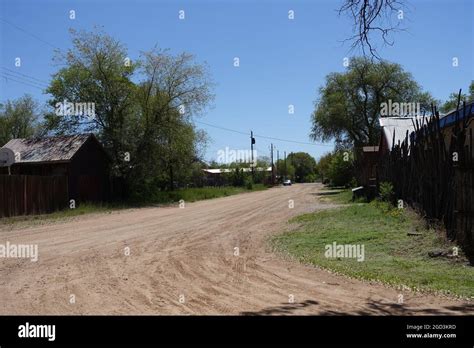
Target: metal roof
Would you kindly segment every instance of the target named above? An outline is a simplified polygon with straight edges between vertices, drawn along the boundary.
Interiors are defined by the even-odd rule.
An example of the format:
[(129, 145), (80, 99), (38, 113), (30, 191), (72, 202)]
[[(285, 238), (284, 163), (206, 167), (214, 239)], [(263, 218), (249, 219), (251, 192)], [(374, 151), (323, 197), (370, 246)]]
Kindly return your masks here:
[[(229, 169), (230, 168), (218, 169), (214, 169), (210, 168), (208, 169), (204, 169), (202, 170), (208, 173), (213, 174), (227, 173), (231, 172), (235, 170), (235, 168)], [(264, 171), (269, 172), (271, 171), (271, 167), (265, 168), (257, 167), (256, 166), (255, 171)], [(251, 170), (251, 168), (242, 168), (240, 169), (244, 172), (250, 172)]]
[(209, 173), (214, 174), (227, 173), (232, 171), (229, 169), (203, 169), (203, 171)]
[(474, 113), (474, 102), (470, 103), (469, 103), (464, 107), (462, 107), (458, 110), (454, 110), (443, 116), (442, 117), (439, 122), (440, 122), (440, 127), (443, 128), (448, 127), (452, 125), (456, 122), (457, 118), (459, 120), (465, 119), (463, 118), (473, 117)]
[[(393, 140), (395, 140), (395, 145), (399, 143), (401, 144), (406, 138), (407, 133), (408, 131), (408, 135), (415, 131), (415, 126), (417, 118), (420, 126), (426, 123), (430, 116), (413, 116), (411, 117), (383, 117), (379, 118), (379, 122), (382, 129), (388, 145), (388, 149), (392, 149), (393, 145)], [(410, 135), (408, 138), (409, 145), (411, 143)]]
[(20, 139), (13, 139), (3, 146), (3, 148), (10, 148), (15, 154), (20, 152), (20, 160), (15, 161), (15, 163), (34, 163), (47, 162), (70, 161), (74, 155), (89, 138), (94, 136), (91, 134), (78, 134), (80, 135), (48, 137), (44, 138)]
[[(432, 116), (409, 116), (407, 117), (383, 117), (379, 118), (379, 123), (383, 130), (383, 134), (387, 140), (388, 148), (391, 149), (393, 145), (394, 134), (395, 132), (395, 144), (402, 143), (406, 138), (407, 130), (409, 134), (408, 143), (410, 145), (412, 138), (410, 135), (415, 129), (416, 120), (418, 119), (419, 126), (426, 125)], [(455, 121), (474, 117), (474, 101), (457, 110), (452, 111), (445, 115), (442, 115), (439, 121), (439, 125), (441, 129), (451, 126), (457, 122)]]

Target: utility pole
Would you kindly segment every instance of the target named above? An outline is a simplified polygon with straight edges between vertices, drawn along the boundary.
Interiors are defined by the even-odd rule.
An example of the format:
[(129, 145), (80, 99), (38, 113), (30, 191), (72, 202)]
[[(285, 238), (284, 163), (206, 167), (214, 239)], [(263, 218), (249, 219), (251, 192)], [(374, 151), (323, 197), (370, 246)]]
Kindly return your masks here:
[(274, 164), (273, 159), (273, 145), (271, 142), (271, 174), (272, 172), (271, 176), (272, 180), (271, 178), (272, 185), (274, 185), (275, 181)]
[(254, 161), (254, 155), (253, 146), (255, 143), (255, 138), (253, 136), (253, 131), (251, 131), (251, 165), (252, 180), (254, 181), (255, 180), (254, 173), (254, 166), (255, 168)]
[(277, 160), (276, 164), (277, 162), (276, 169), (276, 174), (278, 177), (279, 173), (278, 171), (279, 159), (279, 150), (277, 150)]
[(284, 151), (284, 159), (285, 175), (285, 181), (287, 178), (287, 162), (286, 155), (286, 151)]

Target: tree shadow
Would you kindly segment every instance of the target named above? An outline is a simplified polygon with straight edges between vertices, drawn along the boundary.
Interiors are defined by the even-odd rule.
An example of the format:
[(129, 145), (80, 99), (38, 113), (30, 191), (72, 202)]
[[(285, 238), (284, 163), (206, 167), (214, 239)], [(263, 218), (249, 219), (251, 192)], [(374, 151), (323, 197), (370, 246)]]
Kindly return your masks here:
[(440, 308), (414, 308), (396, 303), (383, 303), (380, 301), (373, 300), (366, 303), (370, 311), (358, 311), (357, 314), (360, 315), (398, 315), (402, 316), (419, 315), (470, 315), (474, 314), (474, 304), (468, 304), (451, 306), (447, 306)]
[[(315, 307), (313, 312), (306, 315), (331, 316), (355, 316), (353, 315), (368, 316), (392, 315), (399, 316), (426, 315), (474, 315), (474, 304), (465, 304), (446, 306), (442, 308), (416, 308), (408, 307), (402, 304), (394, 303), (386, 303), (375, 300), (371, 300), (366, 303), (367, 310), (344, 311), (324, 310), (319, 310)], [(259, 311), (249, 312), (241, 312), (240, 315), (301, 315), (293, 313), (301, 309), (317, 305), (320, 303), (311, 299), (306, 301), (297, 303), (283, 303), (279, 306), (265, 308)]]
[(339, 194), (342, 191), (324, 191), (320, 192), (310, 193), (311, 195), (320, 196), (327, 196)]
[(311, 306), (314, 306), (320, 304), (316, 301), (312, 300), (306, 300), (306, 301), (295, 303), (283, 303), (279, 306), (275, 306), (266, 308), (259, 311), (249, 312), (241, 312), (240, 315), (291, 315), (294, 311)]

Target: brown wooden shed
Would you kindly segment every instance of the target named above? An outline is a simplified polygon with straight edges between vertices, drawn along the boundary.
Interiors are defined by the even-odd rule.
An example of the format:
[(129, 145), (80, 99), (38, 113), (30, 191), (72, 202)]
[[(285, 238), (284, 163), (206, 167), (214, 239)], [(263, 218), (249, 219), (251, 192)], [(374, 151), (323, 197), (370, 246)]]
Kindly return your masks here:
[[(79, 134), (79, 135), (24, 139), (13, 139), (3, 146), (12, 150), (15, 154), (15, 162), (10, 169), (12, 175), (59, 176), (66, 176), (68, 183), (68, 197), (77, 201), (100, 201), (106, 198), (109, 179), (109, 172), (110, 160), (103, 147), (93, 134)], [(0, 168), (0, 174), (8, 174), (8, 168)]]

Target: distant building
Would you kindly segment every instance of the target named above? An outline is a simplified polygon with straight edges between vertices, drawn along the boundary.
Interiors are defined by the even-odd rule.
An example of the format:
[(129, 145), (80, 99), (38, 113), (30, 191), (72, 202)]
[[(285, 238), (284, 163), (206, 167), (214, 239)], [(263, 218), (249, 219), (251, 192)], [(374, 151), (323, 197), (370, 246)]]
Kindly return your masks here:
[[(212, 186), (220, 186), (225, 184), (225, 179), (221, 175), (235, 171), (235, 168), (205, 168), (207, 169), (202, 169), (206, 176), (206, 184)], [(265, 168), (259, 167), (255, 167), (254, 170), (256, 172), (266, 172), (271, 173), (273, 168), (269, 167)], [(240, 168), (241, 171), (245, 173), (249, 173), (253, 170), (250, 168)]]

